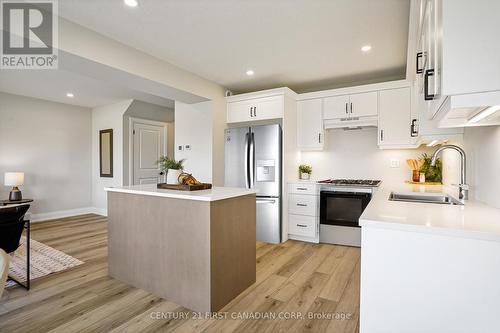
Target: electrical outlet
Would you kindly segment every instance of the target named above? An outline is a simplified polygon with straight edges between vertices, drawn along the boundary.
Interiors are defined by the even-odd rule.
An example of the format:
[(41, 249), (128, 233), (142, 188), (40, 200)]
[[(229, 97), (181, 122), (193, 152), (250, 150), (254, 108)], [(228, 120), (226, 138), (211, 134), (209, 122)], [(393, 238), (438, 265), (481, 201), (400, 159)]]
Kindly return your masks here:
[(188, 144), (185, 145), (185, 150), (191, 150), (191, 146)]
[(391, 159), (390, 162), (390, 167), (393, 168), (398, 168), (400, 167), (400, 163), (399, 159)]

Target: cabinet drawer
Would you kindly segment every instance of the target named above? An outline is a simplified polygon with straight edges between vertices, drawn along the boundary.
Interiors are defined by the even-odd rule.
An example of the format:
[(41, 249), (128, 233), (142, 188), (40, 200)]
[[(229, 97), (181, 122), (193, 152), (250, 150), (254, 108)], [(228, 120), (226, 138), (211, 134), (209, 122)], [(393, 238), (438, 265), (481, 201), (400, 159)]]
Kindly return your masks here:
[(289, 233), (295, 235), (310, 237), (315, 237), (316, 233), (316, 217), (289, 214)]
[(294, 183), (292, 184), (288, 184), (288, 193), (293, 194), (300, 194), (317, 195), (316, 190), (316, 184), (314, 183)]
[(292, 214), (314, 216), (318, 215), (317, 212), (317, 203), (318, 197), (310, 195), (290, 194), (289, 199), (289, 213)]

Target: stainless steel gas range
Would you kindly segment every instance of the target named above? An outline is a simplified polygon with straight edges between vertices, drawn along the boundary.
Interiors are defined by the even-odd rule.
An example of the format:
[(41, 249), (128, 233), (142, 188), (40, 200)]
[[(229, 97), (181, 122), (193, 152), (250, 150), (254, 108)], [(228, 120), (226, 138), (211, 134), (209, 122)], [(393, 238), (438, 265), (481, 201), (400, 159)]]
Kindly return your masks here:
[(320, 187), (320, 222), (319, 241), (323, 243), (327, 243), (354, 246), (361, 246), (361, 230), (359, 224), (359, 218), (371, 199), (372, 195), (382, 181), (376, 180), (328, 179), (330, 180), (319, 181)]

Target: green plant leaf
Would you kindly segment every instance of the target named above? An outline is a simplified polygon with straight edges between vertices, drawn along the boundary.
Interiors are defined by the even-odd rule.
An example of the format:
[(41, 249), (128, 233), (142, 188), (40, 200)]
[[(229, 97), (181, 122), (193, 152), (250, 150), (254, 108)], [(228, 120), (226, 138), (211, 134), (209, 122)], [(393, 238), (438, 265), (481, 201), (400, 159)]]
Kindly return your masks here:
[(431, 163), (432, 157), (425, 153), (421, 155), (421, 159), (425, 161), (424, 162), (422, 166), (418, 172), (425, 173), (425, 177), (426, 181), (431, 182), (437, 182), (442, 183), (442, 162), (440, 158), (439, 157), (436, 161), (436, 165), (432, 168)]
[(183, 170), (183, 165), (186, 159), (182, 159), (178, 161), (175, 160), (166, 156), (161, 156), (157, 163), (159, 166), (160, 170), (164, 171), (168, 171), (168, 169), (181, 170)]
[(300, 165), (299, 166), (299, 171), (300, 173), (304, 173), (311, 174), (312, 172), (312, 167), (310, 165), (302, 164)]

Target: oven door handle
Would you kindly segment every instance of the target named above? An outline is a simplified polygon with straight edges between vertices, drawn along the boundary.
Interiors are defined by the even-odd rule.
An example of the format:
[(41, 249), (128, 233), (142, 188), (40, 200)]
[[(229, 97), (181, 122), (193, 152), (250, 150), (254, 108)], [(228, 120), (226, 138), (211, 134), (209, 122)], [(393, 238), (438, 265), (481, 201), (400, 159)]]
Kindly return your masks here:
[(339, 191), (321, 191), (320, 194), (322, 196), (329, 196), (348, 197), (367, 197), (372, 195), (372, 193), (366, 192), (357, 192)]

